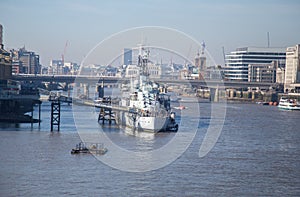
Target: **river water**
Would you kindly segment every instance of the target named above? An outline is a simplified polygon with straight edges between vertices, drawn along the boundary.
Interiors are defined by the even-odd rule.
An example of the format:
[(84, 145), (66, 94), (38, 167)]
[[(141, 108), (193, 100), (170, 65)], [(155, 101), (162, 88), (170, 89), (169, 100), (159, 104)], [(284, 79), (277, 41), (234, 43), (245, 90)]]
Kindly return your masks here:
[[(283, 111), (273, 106), (265, 106), (253, 104), (227, 104), (225, 122), (219, 138), (212, 150), (205, 157), (199, 158), (198, 152), (209, 125), (211, 103), (200, 103), (200, 109), (201, 115), (197, 133), (193, 141), (188, 148), (177, 160), (162, 168), (145, 172), (128, 172), (119, 170), (103, 163), (90, 154), (83, 155), (71, 155), (70, 151), (80, 140), (73, 118), (72, 106), (62, 105), (61, 132), (50, 132), (50, 103), (42, 103), (42, 121), (40, 129), (36, 123), (31, 129), (30, 124), (22, 124), (15, 128), (8, 125), (1, 125), (0, 140), (1, 151), (0, 156), (0, 196), (62, 196), (66, 195), (87, 196), (221, 196), (300, 196), (300, 111)], [(131, 135), (117, 128), (105, 126), (104, 131), (112, 141), (126, 149), (157, 149), (170, 141), (176, 133), (160, 133), (151, 137), (144, 137), (140, 135)], [(109, 149), (106, 155), (111, 157)], [(194, 110), (192, 107), (185, 110)]]

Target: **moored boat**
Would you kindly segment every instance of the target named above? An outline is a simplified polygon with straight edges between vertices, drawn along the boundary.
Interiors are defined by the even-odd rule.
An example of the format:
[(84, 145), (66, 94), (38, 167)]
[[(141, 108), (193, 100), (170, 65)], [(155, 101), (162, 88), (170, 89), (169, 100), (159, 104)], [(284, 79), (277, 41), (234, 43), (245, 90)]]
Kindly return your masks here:
[(278, 108), (282, 109), (291, 110), (300, 110), (300, 103), (295, 99), (290, 99), (282, 97), (280, 100), (279, 105), (278, 103)]
[(146, 50), (141, 46), (139, 51), (138, 60), (139, 73), (135, 80), (131, 80), (130, 92), (124, 92), (121, 100), (118, 107), (129, 109), (126, 111), (123, 110), (116, 112), (116, 123), (123, 126), (135, 129), (139, 131), (155, 132), (166, 131), (178, 131), (178, 125), (175, 120), (175, 112), (171, 112), (170, 100), (170, 96), (160, 91), (161, 89), (158, 84), (154, 82), (149, 79), (148, 67), (150, 63), (149, 59), (149, 50)]

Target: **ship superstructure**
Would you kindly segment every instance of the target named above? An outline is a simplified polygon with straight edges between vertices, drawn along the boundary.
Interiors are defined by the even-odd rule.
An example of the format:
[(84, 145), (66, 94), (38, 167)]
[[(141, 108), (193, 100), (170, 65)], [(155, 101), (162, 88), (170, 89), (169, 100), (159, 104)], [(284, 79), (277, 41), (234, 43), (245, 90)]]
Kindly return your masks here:
[(120, 102), (120, 107), (125, 107), (129, 109), (128, 111), (121, 111), (117, 112), (117, 116), (116, 120), (119, 125), (128, 127), (136, 129), (140, 131), (158, 132), (161, 131), (178, 131), (178, 125), (175, 120), (175, 113), (171, 111), (170, 102), (170, 97), (163, 92), (161, 87), (156, 83), (150, 80), (148, 70), (147, 68), (149, 64), (149, 57), (150, 51), (142, 46), (141, 45), (139, 49), (138, 62), (139, 72), (137, 77), (135, 79), (131, 79), (130, 91), (124, 93)]

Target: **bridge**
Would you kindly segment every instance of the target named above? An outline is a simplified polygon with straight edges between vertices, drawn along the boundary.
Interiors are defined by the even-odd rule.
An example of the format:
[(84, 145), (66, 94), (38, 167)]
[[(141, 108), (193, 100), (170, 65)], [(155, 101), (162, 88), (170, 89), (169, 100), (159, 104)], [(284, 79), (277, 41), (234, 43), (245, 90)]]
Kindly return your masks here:
[[(105, 76), (98, 76), (76, 75), (45, 75), (23, 74), (19, 75), (15, 75), (11, 78), (14, 80), (21, 81), (43, 82), (66, 83), (68, 84), (76, 82), (81, 83), (93, 83), (97, 82), (112, 83), (119, 83), (131, 80), (129, 79), (117, 77)], [(257, 88), (255, 87), (262, 88), (276, 87), (282, 84), (277, 83), (259, 82), (234, 81), (218, 80), (196, 80), (174, 79), (152, 79), (158, 83), (177, 84), (185, 84), (189, 83), (193, 86), (204, 87), (208, 87), (213, 88), (213, 87), (236, 88), (249, 88), (247, 87)]]

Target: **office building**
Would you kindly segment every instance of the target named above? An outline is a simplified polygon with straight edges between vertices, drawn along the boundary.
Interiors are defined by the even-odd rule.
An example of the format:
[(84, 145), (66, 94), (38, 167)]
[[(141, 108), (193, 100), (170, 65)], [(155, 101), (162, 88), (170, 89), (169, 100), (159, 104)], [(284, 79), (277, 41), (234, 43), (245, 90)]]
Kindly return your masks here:
[(12, 63), (10, 55), (10, 53), (3, 49), (3, 45), (1, 45), (0, 52), (0, 80), (3, 80), (10, 79), (12, 75)]
[(0, 23), (0, 48), (5, 48), (1, 45), (3, 45), (3, 27)]
[(248, 67), (248, 82), (260, 82), (275, 83), (276, 81), (276, 71), (275, 64), (273, 61), (272, 63), (266, 64), (249, 64)]
[(63, 61), (61, 60), (50, 60), (50, 66), (48, 70), (48, 74), (51, 75), (62, 75), (63, 73)]
[(0, 25), (0, 80), (6, 80), (11, 78), (12, 74), (12, 63), (10, 55), (10, 53), (5, 50), (4, 51), (3, 38), (3, 28), (1, 24)]
[(18, 50), (15, 50), (13, 49), (10, 51), (12, 59), (13, 69), (14, 74), (40, 74), (41, 72), (41, 67), (39, 59), (39, 54), (38, 56), (35, 52), (29, 51), (26, 50), (25, 47), (23, 47)]
[(124, 49), (123, 58), (123, 65), (128, 65), (132, 64), (132, 49), (126, 48)]
[(298, 92), (300, 89), (300, 49), (300, 44), (295, 45), (297, 46), (288, 47), (286, 50), (286, 58), (285, 77), (285, 83), (284, 88), (286, 92), (294, 92), (294, 91)]
[(245, 47), (243, 48), (237, 48), (236, 50), (225, 56), (225, 64), (224, 71), (225, 79), (229, 80), (248, 81), (248, 76), (249, 72), (248, 70), (250, 65), (254, 66), (254, 64), (269, 64), (273, 61), (284, 61), (285, 59), (285, 49), (283, 48), (271, 48), (249, 47)]

